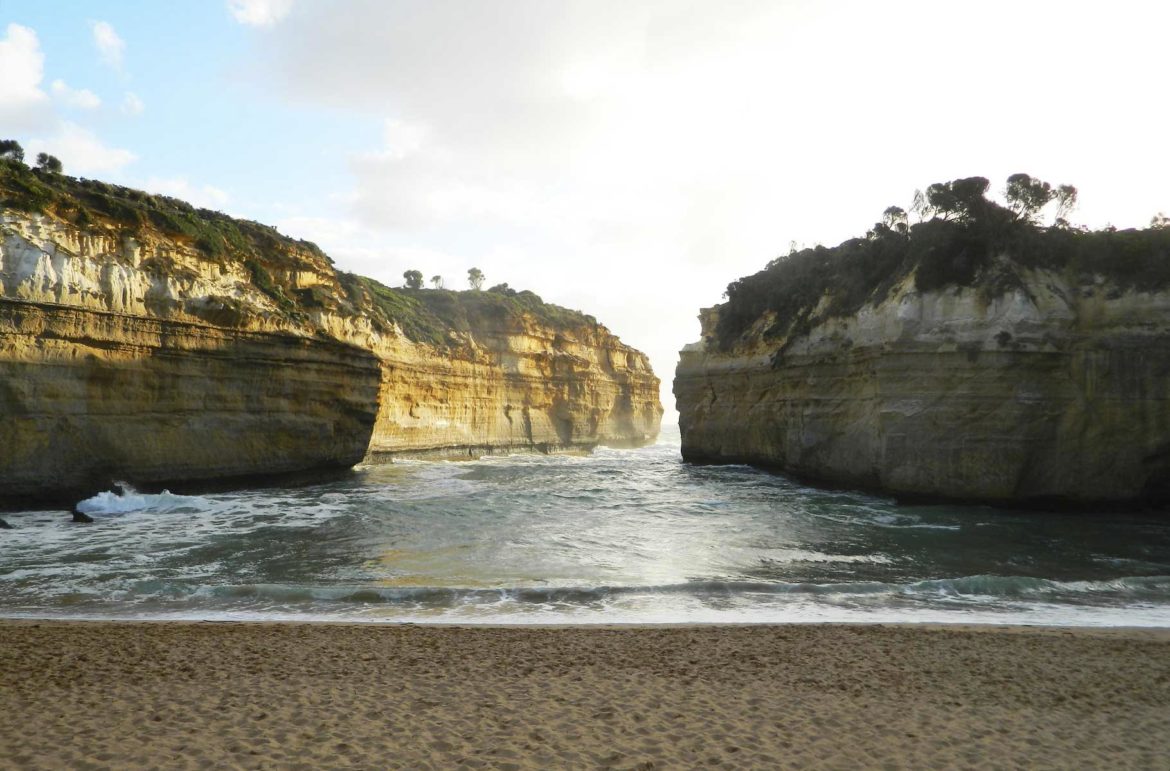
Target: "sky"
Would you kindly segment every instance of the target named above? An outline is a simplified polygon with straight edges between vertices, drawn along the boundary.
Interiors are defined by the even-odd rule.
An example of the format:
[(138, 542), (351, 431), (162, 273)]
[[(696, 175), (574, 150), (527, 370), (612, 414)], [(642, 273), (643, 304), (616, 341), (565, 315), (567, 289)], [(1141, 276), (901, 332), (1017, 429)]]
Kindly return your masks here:
[(986, 176), (996, 192), (1015, 171), (1080, 188), (1079, 206), (1068, 219), (1087, 226), (1144, 227), (1157, 212), (1170, 213), (1170, 45), (1170, 2), (1001, 0), (961, 3), (936, 0), (721, 0), (167, 0), (0, 0), (0, 136), (60, 157), (67, 173), (138, 187), (276, 226), (284, 234), (317, 242), (343, 268), (398, 286), (406, 269), (443, 277), (448, 288), (465, 288), (468, 268), (481, 268), (488, 286), (502, 282), (595, 316), (628, 343), (650, 354), (671, 416), (670, 383), (680, 347), (699, 337), (698, 309), (720, 302), (726, 285), (798, 245), (833, 244), (864, 233), (890, 204), (908, 208), (915, 189), (964, 176)]

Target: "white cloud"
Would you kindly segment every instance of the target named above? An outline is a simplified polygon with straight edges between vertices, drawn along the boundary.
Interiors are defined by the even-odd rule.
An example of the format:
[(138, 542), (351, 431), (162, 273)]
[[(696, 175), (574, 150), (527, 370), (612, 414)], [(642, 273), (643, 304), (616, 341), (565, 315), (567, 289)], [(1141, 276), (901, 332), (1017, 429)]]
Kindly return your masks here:
[(388, 285), (395, 286), (402, 284), (402, 271), (416, 268), (424, 271), (428, 282), (431, 276), (438, 274), (445, 275), (448, 288), (463, 285), (462, 275), (465, 280), (467, 266), (464, 257), (437, 249), (415, 246), (408, 241), (400, 241), (351, 217), (338, 217), (297, 214), (280, 217), (275, 226), (283, 233), (292, 237), (313, 241), (335, 260), (342, 269), (374, 278)]
[(121, 69), (125, 50), (125, 43), (115, 30), (112, 25), (104, 21), (96, 21), (91, 23), (92, 34), (94, 43), (103, 62), (116, 69)]
[(222, 209), (230, 200), (229, 194), (223, 190), (210, 185), (195, 186), (186, 178), (181, 176), (168, 178), (152, 177), (138, 183), (142, 189), (152, 193), (170, 196), (187, 202), (197, 207), (218, 210)]
[(118, 171), (137, 158), (130, 150), (107, 146), (91, 131), (75, 123), (62, 119), (53, 106), (91, 111), (101, 106), (101, 99), (88, 89), (73, 89), (60, 79), (52, 80), (47, 93), (40, 87), (44, 76), (44, 57), (36, 34), (32, 29), (11, 23), (0, 43), (0, 120), (0, 133), (10, 135), (20, 131), (32, 137), (24, 142), (28, 159), (40, 152), (46, 152), (60, 158), (68, 174), (98, 174)]
[(35, 130), (45, 127), (52, 120), (48, 96), (40, 87), (43, 79), (44, 57), (35, 30), (11, 22), (7, 27), (4, 37), (0, 39), (0, 95), (0, 125), (8, 132), (19, 132)]
[[(1016, 170), (1081, 187), (1080, 221), (1142, 225), (1158, 209), (1169, 209), (1170, 157), (1163, 150), (1165, 49), (1161, 31), (1170, 26), (1170, 6), (1129, 0), (1100, 5), (1076, 2), (993, 0), (960, 6), (923, 0), (871, 3), (858, 0), (679, 4), (673, 0), (514, 0), (505, 4), (351, 0), (343, 4), (307, 4), (259, 39), (256, 63), (292, 99), (346, 110), (360, 119), (383, 121), (384, 142), (351, 158), (355, 184), (351, 215), (365, 230), (350, 235), (365, 248), (381, 239), (389, 276), (413, 268), (458, 279), (472, 263), (486, 271), (489, 283), (505, 281), (593, 313), (653, 357), (659, 374), (668, 381), (678, 347), (697, 336), (696, 309), (716, 302), (729, 281), (758, 270), (792, 241), (831, 244), (865, 231), (889, 204), (908, 205), (913, 190), (934, 182), (978, 173), (1001, 183)], [(1125, 119), (1092, 104), (1126, 104)], [(430, 254), (437, 267), (397, 261)]]
[(28, 144), (27, 153), (31, 158), (40, 152), (46, 152), (56, 156), (62, 161), (65, 172), (72, 175), (84, 175), (116, 172), (135, 160), (137, 156), (128, 150), (109, 147), (102, 143), (100, 139), (90, 131), (78, 125), (62, 121), (56, 134), (47, 138), (31, 140)]
[(145, 109), (144, 103), (134, 92), (126, 92), (122, 102), (121, 109), (124, 114), (135, 116), (142, 114)]
[(227, 5), (230, 12), (237, 21), (248, 26), (264, 27), (274, 25), (288, 14), (292, 6), (292, 0), (228, 0)]
[(101, 99), (89, 89), (73, 89), (66, 85), (62, 79), (55, 79), (49, 88), (53, 96), (65, 106), (80, 109), (91, 110), (100, 107)]
[(424, 144), (427, 132), (424, 127), (417, 125), (412, 125), (398, 119), (386, 119), (383, 128), (384, 148), (382, 152), (377, 154), (379, 158), (386, 160), (400, 160), (417, 152)]

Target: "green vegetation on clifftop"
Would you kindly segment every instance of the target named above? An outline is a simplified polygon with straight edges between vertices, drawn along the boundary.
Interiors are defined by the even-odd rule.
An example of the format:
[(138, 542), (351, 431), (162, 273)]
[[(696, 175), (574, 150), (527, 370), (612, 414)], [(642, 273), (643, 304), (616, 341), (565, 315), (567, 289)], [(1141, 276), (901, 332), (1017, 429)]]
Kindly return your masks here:
[(1062, 273), (1074, 284), (1090, 284), (1099, 275), (1121, 289), (1152, 290), (1170, 286), (1170, 228), (1161, 224), (1145, 229), (1088, 231), (1071, 227), (1058, 215), (1057, 226), (1045, 227), (1035, 224), (1036, 213), (1047, 203), (1058, 202), (1064, 210), (1075, 200), (1076, 190), (1066, 185), (1054, 189), (1023, 174), (1009, 178), (1007, 207), (985, 198), (989, 180), (977, 177), (930, 185), (925, 196), (917, 193), (915, 209), (923, 220), (910, 225), (903, 210), (893, 206), (865, 237), (851, 239), (831, 248), (820, 246), (798, 250), (770, 262), (764, 270), (731, 283), (720, 311), (716, 337), (720, 349), (727, 350), (766, 313), (776, 314), (765, 335), (772, 338), (791, 337), (808, 332), (814, 308), (824, 317), (849, 317), (868, 303), (880, 303), (892, 288), (912, 275), (917, 291), (926, 292), (950, 286), (975, 287), (989, 300), (1024, 284), (1022, 270), (1046, 269)]
[(271, 227), (193, 206), (178, 199), (26, 166), (17, 155), (0, 143), (0, 208), (53, 217), (82, 229), (128, 235), (140, 239), (151, 234), (184, 243), (213, 263), (240, 262), (247, 268), (252, 284), (275, 301), (282, 311), (301, 320), (313, 309), (332, 309), (343, 314), (368, 314), (384, 330), (396, 324), (410, 340), (439, 347), (457, 344), (451, 333), (467, 334), (480, 329), (516, 323), (526, 315), (555, 330), (597, 326), (594, 317), (547, 303), (531, 291), (516, 291), (503, 284), (484, 291), (456, 291), (421, 288), (421, 272), (414, 288), (390, 288), (372, 279), (342, 272), (335, 273), (342, 292), (328, 283), (298, 289), (288, 277), (300, 269), (331, 272), (332, 260), (313, 243), (289, 238)]
[(285, 285), (277, 277), (299, 270), (327, 268), (332, 262), (315, 244), (282, 235), (274, 228), (252, 221), (236, 219), (217, 211), (199, 208), (177, 199), (89, 179), (77, 178), (40, 168), (31, 169), (12, 156), (0, 158), (0, 207), (31, 214), (47, 215), (83, 230), (129, 236), (141, 240), (153, 234), (190, 246), (210, 262), (222, 265), (231, 260), (242, 262), (248, 270), (255, 285), (276, 302), (283, 312), (297, 316), (319, 299)]
[(599, 326), (594, 317), (545, 302), (532, 291), (515, 291), (502, 284), (485, 291), (454, 291), (443, 289), (413, 289), (388, 287), (372, 279), (348, 273), (338, 273), (339, 279), (352, 301), (360, 305), (372, 307), (374, 318), (384, 323), (395, 322), (409, 339), (439, 347), (451, 345), (450, 333), (467, 334), (479, 329), (517, 323), (523, 316), (529, 316), (556, 330)]
[(250, 221), (236, 219), (217, 211), (199, 208), (180, 200), (94, 180), (83, 179), (31, 168), (13, 159), (0, 159), (0, 206), (29, 213), (49, 214), (82, 228), (102, 228), (113, 229), (134, 235), (149, 230), (188, 243), (212, 259), (222, 259), (228, 256), (271, 256), (288, 252), (293, 246), (327, 262), (332, 262), (314, 243), (294, 240), (282, 235), (274, 228)]

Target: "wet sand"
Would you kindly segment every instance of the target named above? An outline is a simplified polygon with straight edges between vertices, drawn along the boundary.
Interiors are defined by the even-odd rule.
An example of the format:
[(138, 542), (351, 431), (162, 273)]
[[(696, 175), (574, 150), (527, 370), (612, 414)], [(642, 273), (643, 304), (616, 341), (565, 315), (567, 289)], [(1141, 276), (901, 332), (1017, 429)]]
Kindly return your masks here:
[(144, 623), (0, 621), (0, 764), (7, 768), (593, 768), (789, 767), (1167, 768), (1170, 764), (1170, 631), (834, 625), (649, 627), (478, 628), (310, 624)]

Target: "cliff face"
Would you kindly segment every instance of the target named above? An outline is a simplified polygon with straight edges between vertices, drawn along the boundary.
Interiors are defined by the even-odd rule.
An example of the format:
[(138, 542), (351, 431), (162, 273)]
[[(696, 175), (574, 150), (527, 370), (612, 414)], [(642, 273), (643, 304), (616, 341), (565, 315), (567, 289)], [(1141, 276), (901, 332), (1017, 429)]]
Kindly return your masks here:
[(222, 479), (351, 466), (362, 459), (375, 417), (378, 377), (377, 359), (361, 349), (330, 341), (239, 330), (52, 305), (0, 300), (0, 476), (3, 495), (17, 498), (72, 497), (108, 487), (114, 479), (145, 483)]
[[(211, 263), (191, 247), (148, 233), (140, 240), (98, 230), (86, 233), (51, 218), (4, 212), (0, 263), (0, 498), (68, 498), (107, 488), (113, 479), (152, 483), (243, 477), (352, 466), (363, 458), (376, 416), (381, 367), (370, 351), (311, 333), (318, 324), (281, 312), (276, 300), (257, 289), (247, 268), (240, 262)], [(299, 281), (312, 285), (333, 271), (307, 254), (292, 262)]]
[(491, 451), (588, 449), (600, 444), (615, 446), (640, 446), (657, 438), (662, 411), (658, 396), (658, 381), (643, 354), (624, 345), (599, 324), (552, 328), (528, 316), (515, 319), (477, 320), (474, 332), (446, 354), (399, 339), (383, 340), (375, 349), (383, 362), (381, 405), (370, 448), (372, 454), (477, 454)]
[(683, 350), (674, 382), (685, 458), (698, 461), (745, 462), (777, 467), (806, 478), (909, 495), (1008, 503), (1043, 501), (1060, 503), (1167, 501), (1170, 492), (1170, 291), (1139, 292), (1103, 280), (1071, 283), (1054, 271), (1023, 271), (1021, 285), (990, 300), (976, 288), (947, 287), (919, 293), (912, 275), (852, 315), (832, 319), (815, 308), (800, 328), (777, 340), (773, 315), (765, 314), (731, 346), (720, 348), (715, 337), (720, 307), (703, 312), (703, 340)]
[[(374, 283), (340, 275), (316, 247), (287, 239), (264, 227), (220, 217), (231, 248), (209, 251), (205, 244), (142, 221), (132, 231), (103, 220), (81, 227), (61, 216), (0, 209), (0, 499), (56, 497), (91, 492), (115, 479), (149, 483), (282, 473), (353, 465), (369, 453), (474, 453), (497, 448), (551, 450), (607, 444), (642, 444), (656, 437), (661, 413), (655, 378), (645, 358), (587, 317), (565, 311), (552, 320), (522, 310), (470, 315), (462, 329), (445, 329), (441, 319), (431, 318), (433, 340), (412, 340), (406, 332), (422, 304), (402, 294), (405, 311), (386, 312), (370, 290)], [(457, 292), (439, 298), (461, 307)]]

